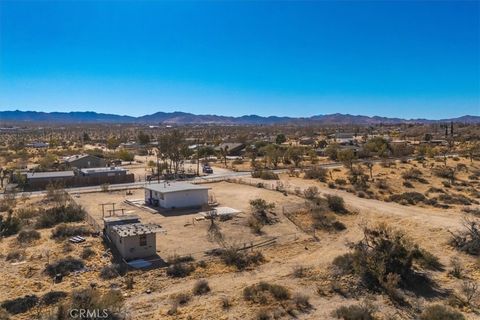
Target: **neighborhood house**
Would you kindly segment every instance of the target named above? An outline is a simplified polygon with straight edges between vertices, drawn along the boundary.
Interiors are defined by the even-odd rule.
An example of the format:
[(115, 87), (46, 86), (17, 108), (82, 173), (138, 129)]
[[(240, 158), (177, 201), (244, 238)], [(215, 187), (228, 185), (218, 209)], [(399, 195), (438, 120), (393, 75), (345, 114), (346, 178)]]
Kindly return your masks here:
[(170, 183), (165, 182), (165, 183), (150, 184), (145, 187), (145, 203), (149, 205), (156, 206), (163, 208), (173, 209), (180, 208), (188, 208), (201, 207), (204, 205), (208, 204), (208, 191), (210, 188), (205, 186), (182, 182)]
[(161, 227), (155, 224), (142, 224), (137, 216), (133, 215), (127, 215), (123, 216), (113, 216), (104, 218), (104, 230), (105, 234), (118, 251), (123, 258), (127, 260), (137, 259), (149, 257), (156, 255), (156, 233), (160, 231)]

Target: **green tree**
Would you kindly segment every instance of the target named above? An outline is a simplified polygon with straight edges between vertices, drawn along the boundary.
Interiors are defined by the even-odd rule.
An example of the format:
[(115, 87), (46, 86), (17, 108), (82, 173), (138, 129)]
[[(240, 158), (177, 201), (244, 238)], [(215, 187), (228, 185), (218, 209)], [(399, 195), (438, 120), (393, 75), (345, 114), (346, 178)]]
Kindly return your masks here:
[(276, 137), (276, 144), (281, 144), (287, 141), (287, 140), (284, 134), (278, 134)]
[(142, 131), (139, 131), (137, 138), (139, 143), (142, 145), (145, 145), (150, 143), (150, 136)]

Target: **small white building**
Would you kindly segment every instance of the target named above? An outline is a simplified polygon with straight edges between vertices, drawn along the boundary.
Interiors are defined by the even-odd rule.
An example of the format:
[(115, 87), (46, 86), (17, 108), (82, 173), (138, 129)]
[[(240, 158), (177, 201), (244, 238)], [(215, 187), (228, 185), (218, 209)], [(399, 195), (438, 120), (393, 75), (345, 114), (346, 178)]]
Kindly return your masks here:
[(201, 207), (204, 205), (208, 204), (208, 191), (210, 188), (205, 186), (182, 182), (177, 182), (169, 183), (165, 182), (165, 183), (150, 184), (145, 187), (145, 203), (149, 205), (156, 206), (163, 208), (173, 209), (180, 208), (188, 208)]
[(120, 254), (124, 259), (129, 260), (144, 258), (156, 255), (156, 233), (160, 231), (161, 227), (155, 224), (142, 224), (137, 216), (133, 215), (127, 215), (123, 216), (113, 216), (104, 218), (105, 233), (111, 242), (116, 248)]

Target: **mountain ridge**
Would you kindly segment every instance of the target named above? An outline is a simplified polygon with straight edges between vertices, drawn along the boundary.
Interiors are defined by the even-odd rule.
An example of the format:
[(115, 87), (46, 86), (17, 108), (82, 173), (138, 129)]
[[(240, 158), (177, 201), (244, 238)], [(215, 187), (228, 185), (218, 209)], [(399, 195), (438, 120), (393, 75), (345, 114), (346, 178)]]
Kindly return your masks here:
[(205, 114), (200, 115), (178, 111), (170, 112), (164, 112), (160, 111), (152, 114), (137, 117), (124, 115), (101, 113), (93, 111), (51, 112), (13, 110), (15, 111), (0, 111), (0, 122), (33, 122), (52, 123), (117, 123), (160, 124), (180, 125), (195, 124), (215, 124), (236, 125), (234, 124), (265, 125), (294, 123), (329, 124), (355, 124), (362, 125), (385, 124), (420, 123), (456, 122), (480, 124), (480, 116), (466, 115), (459, 117), (436, 120), (422, 119), (407, 119), (376, 116), (355, 115), (336, 113), (332, 114), (316, 115), (308, 117), (290, 117), (274, 116), (244, 115), (239, 117)]

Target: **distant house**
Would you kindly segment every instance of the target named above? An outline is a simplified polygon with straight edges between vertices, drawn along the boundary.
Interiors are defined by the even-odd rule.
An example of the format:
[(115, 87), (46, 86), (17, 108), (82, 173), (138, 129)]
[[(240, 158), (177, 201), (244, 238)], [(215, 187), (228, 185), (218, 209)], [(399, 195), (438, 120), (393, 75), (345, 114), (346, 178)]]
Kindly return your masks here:
[(169, 209), (182, 208), (188, 208), (199, 207), (208, 204), (208, 191), (210, 188), (205, 186), (182, 182), (176, 182), (174, 183), (162, 183), (152, 184), (145, 186), (145, 203), (151, 205)]
[(47, 148), (49, 147), (49, 143), (43, 142), (34, 142), (30, 143), (26, 145), (27, 147), (40, 149), (43, 148)]
[(349, 144), (353, 144), (353, 143), (355, 139), (355, 134), (351, 133), (335, 133), (332, 137), (334, 142), (338, 143), (339, 144), (345, 144), (343, 145)]
[(119, 253), (124, 259), (128, 260), (144, 258), (156, 255), (156, 233), (160, 231), (161, 227), (156, 224), (142, 224), (137, 216), (133, 215), (126, 215), (124, 216), (113, 216), (104, 218), (104, 234), (115, 247)]
[(74, 177), (74, 171), (71, 170), (67, 171), (43, 172), (25, 172), (26, 184), (32, 189), (41, 189), (51, 183), (56, 183), (58, 182), (63, 184), (65, 180), (70, 179)]
[(105, 176), (109, 177), (118, 176), (123, 176), (127, 174), (127, 169), (126, 169), (119, 167), (100, 167), (98, 168), (84, 168), (79, 171), (80, 175), (85, 176), (98, 176), (96, 177)]
[(242, 143), (221, 143), (221, 144), (216, 147), (215, 146), (215, 151), (217, 151), (226, 150), (228, 156), (240, 156), (245, 148), (245, 145)]
[(314, 139), (310, 137), (301, 137), (299, 140), (299, 144), (302, 145), (311, 145), (315, 143), (315, 139)]
[(88, 168), (105, 167), (106, 165), (106, 161), (102, 158), (97, 157), (92, 155), (84, 154), (82, 155), (76, 155), (63, 158), (64, 163), (68, 166), (72, 168), (76, 168), (80, 169), (84, 168)]

